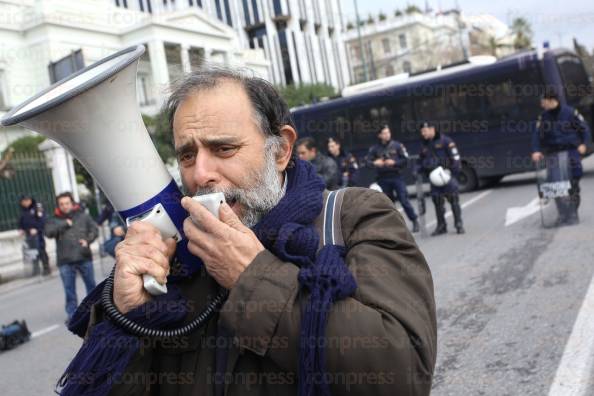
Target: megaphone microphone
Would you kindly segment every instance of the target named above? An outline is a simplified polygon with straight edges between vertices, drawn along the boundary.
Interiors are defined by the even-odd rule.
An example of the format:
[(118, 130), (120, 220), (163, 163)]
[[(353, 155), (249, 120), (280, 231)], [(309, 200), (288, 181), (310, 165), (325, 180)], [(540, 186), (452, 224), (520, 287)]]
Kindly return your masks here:
[[(176, 258), (182, 264), (180, 275), (188, 275), (196, 271), (203, 263), (188, 251), (182, 223), (188, 215), (181, 205), (182, 194), (157, 153), (142, 119), (137, 100), (136, 85), (136, 72), (139, 59), (145, 51), (144, 46), (139, 45), (124, 49), (93, 64), (58, 82), (14, 108), (4, 116), (0, 122), (2, 126), (19, 125), (55, 140), (70, 151), (96, 180), (122, 218), (129, 224), (135, 221), (146, 221), (156, 226), (164, 239), (171, 237), (177, 241)], [(218, 218), (218, 206), (225, 200), (222, 192), (195, 198), (209, 204), (210, 211)], [(167, 293), (167, 287), (158, 283), (152, 276), (144, 274), (144, 288), (153, 295)]]

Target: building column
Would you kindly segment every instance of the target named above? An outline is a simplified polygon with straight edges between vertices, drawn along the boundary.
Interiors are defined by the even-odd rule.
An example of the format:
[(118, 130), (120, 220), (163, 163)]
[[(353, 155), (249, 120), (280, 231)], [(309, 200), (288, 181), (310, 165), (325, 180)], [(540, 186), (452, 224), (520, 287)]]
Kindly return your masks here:
[(72, 155), (61, 146), (51, 139), (47, 139), (37, 147), (43, 152), (47, 162), (51, 166), (52, 174), (52, 178), (54, 185), (54, 189), (57, 194), (67, 191), (72, 192), (75, 201), (79, 202), (79, 197), (74, 168)]
[(231, 57), (229, 52), (221, 50), (220, 53), (223, 60), (223, 64), (226, 66), (229, 66), (230, 64), (230, 57)]
[(182, 70), (184, 74), (187, 74), (191, 72), (191, 65), (190, 61), (189, 52), (190, 47), (186, 44), (182, 44), (181, 43), (180, 48), (181, 53), (180, 54), (182, 66)]
[(212, 48), (208, 47), (202, 47), (203, 51), (203, 62), (207, 65), (211, 64), (212, 60), (212, 55), (213, 51)]
[(157, 105), (159, 106), (164, 102), (163, 92), (170, 86), (170, 81), (164, 43), (160, 40), (154, 40), (148, 43), (148, 46), (151, 69), (155, 90), (152, 96), (157, 99)]

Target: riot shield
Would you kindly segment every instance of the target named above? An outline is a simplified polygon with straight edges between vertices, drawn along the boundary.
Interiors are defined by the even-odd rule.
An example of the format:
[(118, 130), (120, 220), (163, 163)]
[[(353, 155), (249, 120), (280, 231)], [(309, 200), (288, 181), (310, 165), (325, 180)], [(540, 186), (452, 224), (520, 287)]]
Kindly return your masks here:
[(536, 164), (536, 176), (540, 206), (541, 221), (543, 227), (548, 228), (577, 223), (577, 208), (575, 200), (571, 197), (571, 168), (570, 159), (567, 151), (562, 151), (545, 155), (544, 160), (540, 161)]

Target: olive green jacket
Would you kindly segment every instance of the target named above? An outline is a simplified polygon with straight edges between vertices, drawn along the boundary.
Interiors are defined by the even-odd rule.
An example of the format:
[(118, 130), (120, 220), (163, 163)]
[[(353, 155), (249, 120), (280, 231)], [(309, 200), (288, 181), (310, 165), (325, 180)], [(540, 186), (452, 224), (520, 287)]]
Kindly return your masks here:
[[(436, 356), (436, 320), (432, 278), (427, 263), (408, 230), (402, 217), (384, 194), (369, 189), (351, 188), (345, 192), (341, 215), (342, 233), (347, 249), (346, 262), (358, 285), (354, 295), (333, 305), (327, 324), (325, 347), (328, 380), (333, 395), (429, 395)], [(306, 296), (298, 292), (298, 267), (291, 263), (282, 261), (266, 249), (259, 254), (239, 278), (221, 312), (210, 320), (207, 326), (188, 336), (164, 341), (142, 340), (142, 349), (131, 361), (126, 371), (112, 389), (111, 395), (293, 395), (297, 395), (300, 315)], [(207, 273), (202, 272), (182, 283), (182, 291), (188, 299), (192, 314), (187, 319), (188, 323), (218, 291), (218, 286)], [(93, 307), (89, 332), (93, 324), (102, 319), (100, 306)], [(321, 231), (321, 218), (315, 224)]]

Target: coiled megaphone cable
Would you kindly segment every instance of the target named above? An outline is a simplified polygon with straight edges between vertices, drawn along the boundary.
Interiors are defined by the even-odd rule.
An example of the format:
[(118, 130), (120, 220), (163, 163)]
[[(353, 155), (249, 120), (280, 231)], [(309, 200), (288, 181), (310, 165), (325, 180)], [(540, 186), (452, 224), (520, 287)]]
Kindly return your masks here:
[(139, 336), (161, 338), (166, 338), (184, 336), (204, 326), (212, 316), (215, 313), (222, 307), (228, 295), (228, 291), (224, 289), (216, 296), (196, 318), (186, 325), (177, 329), (167, 330), (153, 329), (142, 326), (125, 317), (115, 306), (112, 297), (114, 281), (115, 265), (106, 281), (102, 294), (102, 305), (105, 312), (110, 319), (117, 325), (133, 335)]

